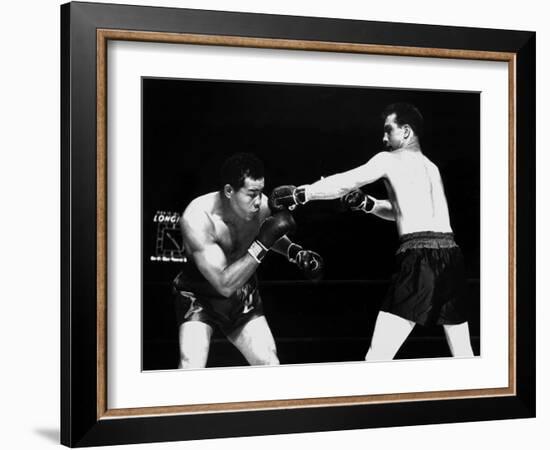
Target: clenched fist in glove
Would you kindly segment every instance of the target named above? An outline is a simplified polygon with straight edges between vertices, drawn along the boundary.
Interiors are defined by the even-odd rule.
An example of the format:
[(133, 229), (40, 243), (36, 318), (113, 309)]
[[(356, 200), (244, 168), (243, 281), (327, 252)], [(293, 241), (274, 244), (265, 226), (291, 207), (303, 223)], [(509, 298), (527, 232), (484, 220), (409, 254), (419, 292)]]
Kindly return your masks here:
[(248, 250), (248, 253), (259, 263), (276, 241), (288, 233), (290, 233), (295, 230), (296, 226), (295, 222), (290, 212), (286, 211), (282, 211), (269, 217), (262, 223), (258, 235)]
[(322, 257), (316, 252), (309, 250), (304, 250), (299, 244), (291, 243), (287, 250), (287, 254), (289, 261), (296, 264), (304, 273), (306, 277), (311, 280), (317, 281), (321, 279), (323, 274), (324, 263)]
[(360, 190), (354, 190), (345, 195), (341, 199), (342, 203), (348, 208), (354, 211), (362, 210), (366, 213), (372, 213), (375, 206), (375, 199), (367, 195)]
[(305, 187), (297, 187), (293, 185), (285, 185), (274, 188), (269, 198), (269, 206), (272, 212), (280, 211), (286, 209), (293, 210), (297, 205), (304, 204), (307, 202)]

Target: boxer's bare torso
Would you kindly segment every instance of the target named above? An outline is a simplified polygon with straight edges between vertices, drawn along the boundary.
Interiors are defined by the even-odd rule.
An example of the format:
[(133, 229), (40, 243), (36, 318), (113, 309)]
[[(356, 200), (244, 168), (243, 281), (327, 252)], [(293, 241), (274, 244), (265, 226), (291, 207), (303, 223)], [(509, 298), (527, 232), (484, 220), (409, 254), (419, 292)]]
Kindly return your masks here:
[(222, 204), (219, 192), (213, 192), (201, 196), (192, 201), (183, 213), (183, 223), (186, 230), (184, 234), (184, 244), (187, 254), (191, 255), (205, 245), (215, 245), (222, 249), (227, 260), (225, 264), (230, 264), (244, 255), (257, 234), (262, 222), (269, 214), (266, 197), (263, 196), (261, 208), (250, 220), (241, 220), (228, 214)]
[(384, 169), (385, 175), (384, 180), (394, 212), (399, 235), (415, 232), (423, 231), (452, 232), (447, 203), (441, 178), (438, 168), (419, 150), (399, 150), (388, 153), (384, 160)]
[(257, 267), (252, 257), (246, 257), (248, 249), (257, 234), (264, 219), (270, 214), (266, 196), (262, 194), (264, 184), (263, 180), (253, 180), (246, 178), (244, 186), (233, 193), (230, 200), (222, 197), (219, 192), (213, 192), (199, 197), (192, 201), (183, 213), (181, 222), (185, 249), (203, 275), (221, 295), (228, 296), (243, 285), (254, 273)]
[(307, 187), (308, 200), (319, 200), (339, 198), (353, 190), (358, 189), (367, 184), (372, 183), (380, 179), (384, 180), (389, 196), (388, 208), (384, 207), (385, 217), (390, 217), (396, 222), (399, 235), (420, 231), (452, 232), (447, 203), (440, 174), (436, 165), (423, 155), (419, 146), (415, 146), (391, 151), (383, 151), (373, 156), (367, 163), (354, 169), (325, 178)]

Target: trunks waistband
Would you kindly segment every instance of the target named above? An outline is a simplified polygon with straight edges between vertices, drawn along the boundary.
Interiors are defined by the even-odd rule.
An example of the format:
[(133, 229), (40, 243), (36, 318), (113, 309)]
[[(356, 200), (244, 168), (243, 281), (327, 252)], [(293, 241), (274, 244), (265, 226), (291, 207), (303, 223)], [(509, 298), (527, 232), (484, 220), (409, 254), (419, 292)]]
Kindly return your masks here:
[(458, 247), (454, 239), (454, 234), (451, 232), (442, 232), (426, 231), (424, 232), (415, 232), (402, 235), (400, 239), (400, 245), (396, 253), (398, 254), (411, 249), (432, 249), (453, 248)]

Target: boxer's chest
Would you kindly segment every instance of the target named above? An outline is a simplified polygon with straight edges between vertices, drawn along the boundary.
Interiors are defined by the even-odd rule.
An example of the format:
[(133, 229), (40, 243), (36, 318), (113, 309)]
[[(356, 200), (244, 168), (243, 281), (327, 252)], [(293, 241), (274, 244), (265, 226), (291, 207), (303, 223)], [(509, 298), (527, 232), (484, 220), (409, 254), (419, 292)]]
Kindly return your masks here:
[(253, 241), (257, 234), (259, 229), (259, 222), (256, 221), (249, 223), (237, 225), (226, 223), (219, 219), (219, 223), (216, 223), (216, 229), (218, 244), (223, 250), (230, 263), (243, 256)]

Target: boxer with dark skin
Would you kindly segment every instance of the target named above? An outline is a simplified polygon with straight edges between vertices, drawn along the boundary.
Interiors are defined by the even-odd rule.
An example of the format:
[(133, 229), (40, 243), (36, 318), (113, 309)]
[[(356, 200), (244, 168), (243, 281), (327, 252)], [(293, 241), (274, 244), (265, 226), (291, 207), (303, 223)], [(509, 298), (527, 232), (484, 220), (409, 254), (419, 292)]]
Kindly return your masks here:
[[(399, 103), (388, 106), (383, 114), (384, 122), (383, 142), (387, 150), (376, 154), (363, 165), (345, 172), (333, 175), (311, 184), (298, 187), (285, 185), (273, 190), (271, 204), (277, 209), (293, 208), (309, 201), (341, 198), (345, 205), (354, 210), (362, 211), (396, 223), (400, 242), (396, 255), (396, 269), (387, 295), (378, 314), (370, 347), (365, 360), (392, 360), (416, 324), (439, 324), (443, 326), (452, 355), (456, 357), (468, 357), (473, 356), (465, 310), (465, 278), (462, 252), (455, 241), (450, 222), (447, 202), (440, 173), (436, 165), (423, 154), (420, 144), (423, 122), (422, 114), (411, 104)], [(359, 188), (383, 178), (389, 198), (381, 201), (365, 194)]]
[(315, 252), (306, 250), (286, 237), (296, 226), (290, 212), (284, 211), (271, 215), (267, 197), (263, 194), (264, 184), (264, 172), (262, 163), (253, 154), (239, 153), (229, 158), (222, 167), (222, 186), (220, 191), (209, 193), (196, 198), (187, 206), (182, 215), (181, 222), (185, 252), (189, 260), (174, 281), (174, 289), (179, 328), (180, 358), (179, 368), (201, 368), (206, 366), (211, 337), (216, 326), (220, 329), (251, 365), (279, 365), (274, 338), (264, 315), (255, 272), (268, 252), (272, 250), (283, 255), (290, 261), (298, 265), (309, 279), (316, 279), (321, 275), (323, 263), (321, 257)]

